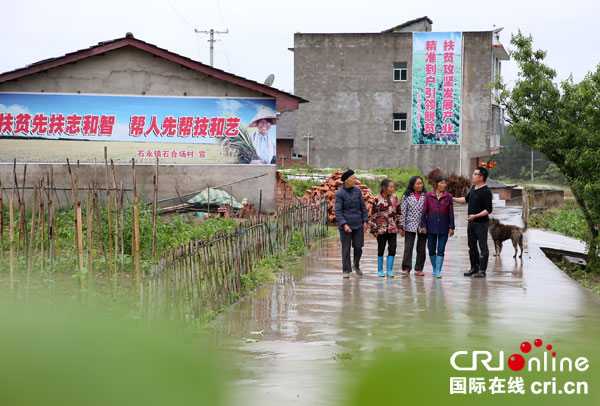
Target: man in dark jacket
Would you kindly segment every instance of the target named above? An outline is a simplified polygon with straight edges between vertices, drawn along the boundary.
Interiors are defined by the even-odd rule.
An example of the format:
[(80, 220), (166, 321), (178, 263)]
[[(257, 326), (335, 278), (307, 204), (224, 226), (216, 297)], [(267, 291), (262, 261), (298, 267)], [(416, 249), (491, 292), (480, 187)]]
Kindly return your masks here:
[[(335, 211), (336, 219), (338, 223), (342, 246), (343, 278), (348, 278), (353, 268), (358, 276), (363, 276), (359, 264), (362, 253), (362, 248), (364, 244), (364, 232), (368, 223), (368, 214), (365, 202), (360, 188), (356, 187), (356, 177), (351, 169), (342, 174), (341, 178), (345, 185), (336, 192), (335, 205)], [(351, 268), (350, 255), (350, 251), (351, 245), (354, 250), (354, 258), (353, 265)]]
[[(468, 238), (469, 254), (471, 266), (470, 270), (464, 273), (464, 276), (472, 276), (476, 278), (486, 277), (486, 273), (489, 255), (488, 243), (489, 215), (493, 211), (492, 203), (493, 197), (491, 192), (486, 183), (489, 171), (485, 168), (480, 166), (475, 169), (472, 175), (472, 180), (474, 185), (467, 196), (453, 199), (455, 203), (468, 203), (468, 219), (467, 234)], [(479, 244), (479, 251), (477, 245), (477, 244)]]

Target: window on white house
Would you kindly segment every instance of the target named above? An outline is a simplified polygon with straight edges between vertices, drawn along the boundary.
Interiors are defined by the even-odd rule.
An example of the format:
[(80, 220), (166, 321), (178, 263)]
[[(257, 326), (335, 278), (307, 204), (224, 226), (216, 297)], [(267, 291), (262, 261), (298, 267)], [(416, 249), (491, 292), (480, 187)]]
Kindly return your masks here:
[(407, 62), (394, 62), (393, 65), (393, 81), (407, 81)]
[(393, 131), (396, 132), (406, 132), (407, 130), (407, 113), (393, 113)]

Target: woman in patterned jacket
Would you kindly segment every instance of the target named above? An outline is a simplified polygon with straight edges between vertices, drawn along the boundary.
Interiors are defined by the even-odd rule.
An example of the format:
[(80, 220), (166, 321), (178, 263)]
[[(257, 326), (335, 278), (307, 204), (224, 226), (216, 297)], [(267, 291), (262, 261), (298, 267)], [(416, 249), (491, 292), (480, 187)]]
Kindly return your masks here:
[(396, 252), (397, 239), (397, 235), (401, 221), (401, 205), (399, 199), (394, 193), (394, 184), (390, 179), (385, 179), (380, 183), (381, 191), (376, 197), (372, 209), (370, 223), (370, 232), (376, 237), (378, 244), (378, 277), (386, 277), (383, 268), (383, 257), (386, 245), (388, 246), (388, 254), (386, 263), (387, 273), (387, 277), (394, 278), (392, 270)]
[(414, 176), (409, 181), (407, 188), (402, 197), (401, 207), (402, 217), (402, 222), (399, 233), (405, 238), (403, 259), (402, 262), (402, 276), (409, 276), (412, 266), (412, 259), (414, 243), (417, 241), (416, 247), (417, 253), (415, 267), (415, 274), (419, 276), (424, 276), (423, 270), (426, 256), (426, 248), (427, 236), (423, 231), (421, 225), (421, 220), (426, 191), (423, 179), (419, 176)]
[(438, 176), (435, 180), (434, 190), (426, 194), (421, 223), (424, 232), (427, 234), (430, 259), (432, 263), (435, 277), (441, 278), (441, 271), (444, 260), (445, 252), (445, 247), (449, 236), (454, 235), (455, 224), (454, 220), (453, 199), (452, 195), (446, 191), (447, 183), (447, 178), (444, 176)]

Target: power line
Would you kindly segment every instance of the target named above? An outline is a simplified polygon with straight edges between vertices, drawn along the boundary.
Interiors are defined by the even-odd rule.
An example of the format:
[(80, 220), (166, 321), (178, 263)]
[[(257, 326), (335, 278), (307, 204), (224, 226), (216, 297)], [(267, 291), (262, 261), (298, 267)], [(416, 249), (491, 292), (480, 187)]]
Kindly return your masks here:
[(217, 5), (221, 19), (226, 29), (228, 30), (228, 27), (224, 19), (220, 5), (219, 0), (216, 0)]
[(194, 28), (186, 19), (182, 17), (171, 2), (171, 0), (168, 0), (168, 4), (169, 4), (171, 8), (179, 19), (180, 19), (187, 25), (191, 28)]

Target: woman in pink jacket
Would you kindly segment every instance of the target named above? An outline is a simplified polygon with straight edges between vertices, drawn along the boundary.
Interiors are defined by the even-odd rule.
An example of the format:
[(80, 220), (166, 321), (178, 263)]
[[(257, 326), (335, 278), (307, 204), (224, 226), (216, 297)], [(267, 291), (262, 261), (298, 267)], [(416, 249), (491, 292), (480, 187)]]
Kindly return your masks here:
[(401, 222), (401, 205), (399, 199), (394, 193), (394, 185), (392, 181), (388, 179), (384, 179), (381, 183), (381, 191), (376, 197), (373, 205), (369, 224), (371, 233), (375, 236), (378, 242), (378, 277), (386, 277), (383, 268), (383, 257), (386, 245), (388, 246), (388, 253), (386, 265), (388, 277), (393, 278), (394, 276), (392, 270), (396, 253), (397, 235)]

